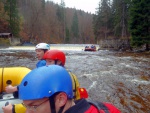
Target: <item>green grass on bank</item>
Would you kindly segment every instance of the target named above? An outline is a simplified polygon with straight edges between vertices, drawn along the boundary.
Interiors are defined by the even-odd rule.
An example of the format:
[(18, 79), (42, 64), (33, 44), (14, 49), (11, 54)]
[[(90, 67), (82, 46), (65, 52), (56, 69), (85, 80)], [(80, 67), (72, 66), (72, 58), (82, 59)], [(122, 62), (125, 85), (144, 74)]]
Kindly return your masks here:
[(0, 46), (10, 46), (10, 42), (9, 39), (5, 39), (0, 37)]

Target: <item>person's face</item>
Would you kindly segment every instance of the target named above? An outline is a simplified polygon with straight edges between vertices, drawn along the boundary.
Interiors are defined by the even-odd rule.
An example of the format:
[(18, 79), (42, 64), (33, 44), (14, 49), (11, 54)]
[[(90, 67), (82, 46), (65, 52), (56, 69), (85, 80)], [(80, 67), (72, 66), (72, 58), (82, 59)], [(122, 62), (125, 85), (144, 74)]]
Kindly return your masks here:
[(50, 59), (46, 59), (46, 65), (51, 65), (55, 64), (55, 61)]
[(27, 100), (23, 101), (23, 105), (27, 108), (26, 111), (26, 113), (51, 113), (49, 99), (47, 98), (43, 98), (45, 99), (31, 100)]
[[(49, 103), (49, 98), (42, 98), (44, 99), (30, 100), (23, 100), (23, 104), (22, 102), (23, 105), (26, 109), (26, 113), (51, 113), (50, 102)], [(66, 106), (67, 100), (67, 95), (63, 92), (62, 92), (57, 95), (56, 96), (54, 99), (55, 103), (55, 107), (56, 113), (58, 113), (58, 112), (62, 106), (65, 106), (63, 111), (65, 111), (73, 104), (70, 104)]]
[(36, 49), (35, 52), (36, 50), (36, 55), (39, 61), (40, 60), (42, 59), (44, 54), (44, 50), (40, 49)]
[[(46, 60), (46, 65), (51, 65), (55, 64), (55, 60), (47, 59)], [(61, 63), (61, 61), (59, 60), (57, 60), (57, 65), (60, 65)]]

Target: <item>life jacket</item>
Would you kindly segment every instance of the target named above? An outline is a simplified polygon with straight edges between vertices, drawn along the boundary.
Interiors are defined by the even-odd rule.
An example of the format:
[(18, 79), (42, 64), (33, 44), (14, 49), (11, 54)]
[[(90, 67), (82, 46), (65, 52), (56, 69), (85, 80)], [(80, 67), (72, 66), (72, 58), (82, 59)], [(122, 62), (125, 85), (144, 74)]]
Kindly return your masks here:
[(12, 113), (26, 113), (26, 108), (21, 104), (14, 104), (12, 109)]
[(69, 72), (70, 75), (72, 80), (73, 88), (74, 99), (76, 100), (80, 99), (80, 95), (79, 90), (80, 85), (76, 76), (76, 75), (71, 72)]
[(93, 101), (88, 101), (88, 103), (89, 103), (95, 107), (96, 107), (99, 113), (101, 112), (99, 111), (103, 111), (105, 113), (110, 113), (108, 107), (107, 109), (107, 105), (106, 107), (105, 104), (101, 102)]
[[(89, 103), (97, 109), (97, 113), (121, 113), (121, 111), (116, 107), (110, 103), (106, 102), (90, 101), (87, 102)], [(94, 113), (96, 113), (95, 111)], [(88, 113), (88, 112), (87, 111), (87, 113)]]
[(46, 65), (46, 61), (44, 60), (39, 60), (36, 65), (37, 69), (39, 67), (45, 66)]
[(81, 88), (77, 78), (76, 75), (69, 71), (69, 73), (71, 77), (73, 85), (73, 87), (74, 99), (77, 100), (83, 98), (88, 98), (88, 94), (85, 88)]

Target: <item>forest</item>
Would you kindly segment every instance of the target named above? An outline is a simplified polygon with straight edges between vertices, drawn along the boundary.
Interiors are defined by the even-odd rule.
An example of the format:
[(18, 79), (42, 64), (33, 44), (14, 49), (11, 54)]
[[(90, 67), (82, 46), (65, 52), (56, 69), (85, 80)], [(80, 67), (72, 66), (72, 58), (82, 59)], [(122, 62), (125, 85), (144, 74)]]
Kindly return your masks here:
[(0, 33), (12, 33), (14, 38), (20, 38), (22, 42), (29, 42), (33, 43), (44, 42), (58, 44), (56, 43), (69, 44), (98, 44), (102, 41), (113, 40), (126, 40), (128, 46), (133, 47), (143, 47), (144, 45), (145, 50), (149, 50), (150, 40), (150, 27), (149, 29), (150, 23), (150, 0), (99, 0), (98, 6), (95, 10), (95, 15), (75, 8), (69, 8), (65, 6), (65, 0), (61, 0), (61, 4), (56, 4), (51, 1), (39, 0), (0, 0)]

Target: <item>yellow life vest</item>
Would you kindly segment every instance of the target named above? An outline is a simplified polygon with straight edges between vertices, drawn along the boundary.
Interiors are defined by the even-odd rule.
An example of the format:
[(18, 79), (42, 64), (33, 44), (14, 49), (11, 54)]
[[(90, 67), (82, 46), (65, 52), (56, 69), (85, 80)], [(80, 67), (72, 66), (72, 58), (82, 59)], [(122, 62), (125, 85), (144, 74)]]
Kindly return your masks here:
[(26, 112), (26, 108), (21, 104), (14, 104), (14, 109), (13, 113), (25, 113)]
[(79, 91), (80, 85), (76, 76), (76, 75), (71, 72), (68, 73), (70, 74), (72, 81), (73, 87), (74, 99), (76, 100), (80, 99), (80, 92)]

